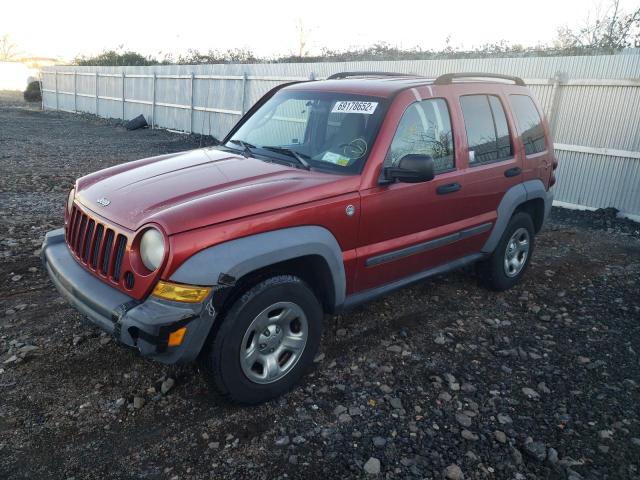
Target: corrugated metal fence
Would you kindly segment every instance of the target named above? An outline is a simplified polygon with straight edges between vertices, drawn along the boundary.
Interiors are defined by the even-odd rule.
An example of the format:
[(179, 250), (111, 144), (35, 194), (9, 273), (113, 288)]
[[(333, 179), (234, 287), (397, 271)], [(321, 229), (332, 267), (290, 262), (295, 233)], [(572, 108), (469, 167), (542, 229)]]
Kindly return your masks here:
[(640, 54), (578, 57), (545, 57), (365, 62), (238, 65), (175, 65), (140, 67), (61, 67), (44, 69), (42, 77), (44, 109), (92, 113), (103, 117), (129, 119), (143, 113), (150, 125), (187, 132), (208, 134), (221, 138), (254, 103), (271, 88), (283, 82), (305, 79), (320, 79), (339, 71), (393, 71), (420, 74), (433, 77), (446, 72), (474, 71), (516, 75), (523, 77), (543, 106), (554, 132), (556, 153), (560, 163), (557, 174), (556, 199), (561, 202), (593, 208), (614, 207), (628, 215), (640, 217)]

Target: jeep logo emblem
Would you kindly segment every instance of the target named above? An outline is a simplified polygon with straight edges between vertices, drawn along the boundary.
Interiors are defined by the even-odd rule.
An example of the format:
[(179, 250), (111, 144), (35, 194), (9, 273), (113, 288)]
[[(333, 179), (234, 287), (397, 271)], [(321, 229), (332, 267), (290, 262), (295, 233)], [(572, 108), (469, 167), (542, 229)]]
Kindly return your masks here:
[(111, 203), (110, 200), (107, 199), (103, 197), (102, 197), (97, 200), (97, 202), (98, 204), (104, 207), (108, 206)]

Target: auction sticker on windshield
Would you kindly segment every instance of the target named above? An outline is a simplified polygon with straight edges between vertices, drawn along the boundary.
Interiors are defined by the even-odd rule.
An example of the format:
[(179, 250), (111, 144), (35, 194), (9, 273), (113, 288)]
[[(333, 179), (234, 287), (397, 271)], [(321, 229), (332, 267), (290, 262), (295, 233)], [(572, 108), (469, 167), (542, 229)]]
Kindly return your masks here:
[(338, 101), (334, 106), (331, 113), (350, 113), (373, 114), (379, 102), (355, 101)]

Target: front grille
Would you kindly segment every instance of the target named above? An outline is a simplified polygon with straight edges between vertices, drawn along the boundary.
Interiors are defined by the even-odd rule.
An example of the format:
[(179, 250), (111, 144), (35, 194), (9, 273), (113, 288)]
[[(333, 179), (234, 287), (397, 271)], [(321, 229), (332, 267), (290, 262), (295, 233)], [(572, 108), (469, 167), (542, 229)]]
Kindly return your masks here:
[(78, 260), (89, 269), (110, 279), (117, 283), (120, 279), (127, 243), (127, 236), (116, 232), (112, 228), (89, 216), (74, 205), (67, 227), (67, 243)]

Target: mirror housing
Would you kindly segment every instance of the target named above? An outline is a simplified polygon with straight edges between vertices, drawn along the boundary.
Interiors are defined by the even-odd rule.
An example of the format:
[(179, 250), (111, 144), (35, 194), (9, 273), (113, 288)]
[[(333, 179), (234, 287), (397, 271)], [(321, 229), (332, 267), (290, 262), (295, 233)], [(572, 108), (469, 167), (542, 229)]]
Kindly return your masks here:
[(418, 183), (432, 180), (435, 176), (434, 171), (434, 162), (431, 155), (421, 154), (408, 154), (401, 158), (397, 167), (388, 167), (384, 169), (384, 175), (386, 180), (391, 182), (398, 181), (408, 183)]

